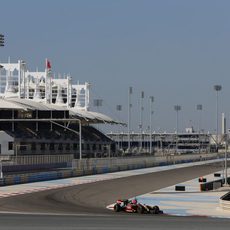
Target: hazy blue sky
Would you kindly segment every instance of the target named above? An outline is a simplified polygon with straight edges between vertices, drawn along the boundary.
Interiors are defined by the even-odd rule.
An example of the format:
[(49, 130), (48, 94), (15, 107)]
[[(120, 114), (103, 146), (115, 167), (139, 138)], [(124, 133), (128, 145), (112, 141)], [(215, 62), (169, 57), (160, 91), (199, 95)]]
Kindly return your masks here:
[[(213, 84), (220, 84), (224, 87), (219, 96), (220, 113), (225, 111), (229, 125), (230, 115), (229, 97), (230, 93), (230, 1), (218, 0), (138, 0), (66, 0), (61, 1), (41, 0), (37, 1), (27, 0), (14, 1), (10, 0), (5, 1), (0, 0), (0, 32), (6, 35), (6, 46), (0, 49), (0, 61), (7, 61), (9, 55), (12, 60), (24, 59), (32, 72), (37, 67), (43, 71), (45, 57), (51, 60), (52, 68), (55, 73), (70, 73), (74, 79), (83, 82), (87, 81), (92, 84), (91, 98), (103, 98), (103, 107), (99, 110), (117, 119), (127, 120), (127, 99), (129, 86), (133, 86), (133, 95), (132, 128), (137, 130), (139, 121), (139, 108), (138, 103), (141, 91), (145, 91), (144, 129), (149, 123), (149, 96), (155, 96), (153, 125), (155, 130), (170, 131), (176, 130), (176, 114), (173, 108), (177, 103), (182, 106), (179, 116), (180, 120), (179, 124), (180, 130), (191, 125), (197, 127), (199, 117), (196, 108), (197, 104), (203, 104), (202, 119), (202, 129), (214, 131), (216, 124), (216, 95), (213, 89)], [(116, 111), (116, 104), (123, 104), (123, 112)]]

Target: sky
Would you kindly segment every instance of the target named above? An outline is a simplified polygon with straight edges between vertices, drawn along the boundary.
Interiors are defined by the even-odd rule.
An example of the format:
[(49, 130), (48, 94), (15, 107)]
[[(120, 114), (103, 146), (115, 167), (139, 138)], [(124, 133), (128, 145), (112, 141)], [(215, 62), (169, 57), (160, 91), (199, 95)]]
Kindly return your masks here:
[[(177, 123), (174, 105), (180, 105), (182, 110), (178, 112), (178, 123), (179, 131), (184, 131), (186, 127), (192, 126), (197, 130), (200, 122), (200, 128), (210, 132), (215, 132), (216, 126), (216, 93), (213, 85), (222, 85), (222, 89), (219, 93), (219, 125), (222, 111), (226, 114), (228, 128), (230, 120), (229, 92), (230, 84), (230, 1), (224, 0), (105, 0), (36, 0), (5, 1), (0, 0), (0, 33), (5, 34), (5, 47), (0, 47), (0, 60), (5, 63), (10, 56), (11, 61), (25, 60), (30, 71), (34, 71), (37, 67), (41, 72), (45, 68), (45, 58), (50, 59), (53, 73), (70, 74), (75, 82), (89, 82), (91, 86), (91, 102), (95, 99), (103, 99), (102, 106), (97, 108), (92, 106), (91, 110), (102, 112), (117, 120), (128, 121), (128, 95), (129, 87), (133, 87), (131, 118), (131, 130), (137, 131), (140, 120), (140, 102), (141, 92), (144, 91), (143, 131), (150, 125), (150, 96), (154, 96), (152, 126), (155, 132), (175, 132)], [(126, 128), (106, 126), (107, 131), (126, 131)], [(202, 104), (203, 110), (199, 112), (196, 108), (197, 104)], [(122, 105), (122, 111), (116, 111), (116, 105)]]

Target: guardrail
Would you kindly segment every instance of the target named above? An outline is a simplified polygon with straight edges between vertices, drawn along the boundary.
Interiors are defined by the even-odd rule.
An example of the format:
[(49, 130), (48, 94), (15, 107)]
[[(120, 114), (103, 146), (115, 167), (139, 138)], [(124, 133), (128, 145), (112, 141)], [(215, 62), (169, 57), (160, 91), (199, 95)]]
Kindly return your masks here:
[(112, 158), (91, 158), (79, 160), (80, 159), (74, 159), (72, 162), (72, 169), (81, 169), (85, 171), (100, 171), (100, 173), (106, 172), (110, 172), (135, 169), (159, 166), (163, 166), (181, 163), (186, 163), (198, 161), (216, 159), (217, 155), (213, 154), (188, 154), (184, 155), (167, 155), (158, 157), (154, 156), (142, 157), (134, 157)]
[(68, 162), (64, 162), (62, 163), (52, 163), (38, 164), (20, 165), (4, 165), (3, 168), (3, 173), (13, 173), (28, 172), (28, 173), (32, 171), (47, 171), (54, 170), (58, 168), (66, 168), (68, 166)]
[(15, 175), (4, 175), (3, 181), (0, 181), (0, 186), (9, 185), (42, 181), (58, 179), (96, 174), (100, 174), (119, 171), (130, 170), (149, 167), (157, 166), (161, 166), (168, 165), (176, 163), (186, 163), (198, 161), (205, 159), (209, 160), (217, 157), (213, 154), (207, 155), (201, 157), (200, 159), (200, 155), (172, 156), (170, 156), (174, 158), (167, 161), (167, 157), (144, 157), (122, 158), (94, 158), (78, 160), (73, 160), (72, 168), (67, 169), (63, 170), (58, 170), (47, 172), (27, 173)]
[(73, 154), (68, 154), (64, 155), (40, 155), (20, 156), (7, 156), (7, 158), (3, 157), (0, 157), (0, 161), (2, 162), (3, 169), (2, 167), (3, 173), (28, 171), (43, 170), (43, 171), (52, 169), (57, 168), (64, 168), (68, 167), (74, 158)]
[(220, 206), (223, 210), (230, 211), (230, 192), (227, 193), (220, 198), (219, 201)]
[(29, 165), (48, 164), (53, 164), (57, 163), (70, 162), (74, 159), (74, 155), (72, 154), (61, 154), (63, 155), (57, 154), (54, 155), (37, 155), (19, 156), (0, 156), (0, 161), (1, 161), (3, 165)]

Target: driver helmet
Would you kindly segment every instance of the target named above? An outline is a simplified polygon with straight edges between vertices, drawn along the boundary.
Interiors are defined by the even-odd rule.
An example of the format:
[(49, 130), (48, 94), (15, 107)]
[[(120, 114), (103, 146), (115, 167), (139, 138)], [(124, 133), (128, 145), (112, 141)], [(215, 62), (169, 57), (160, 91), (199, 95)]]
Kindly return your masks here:
[(132, 204), (137, 204), (137, 199), (136, 198), (132, 200)]

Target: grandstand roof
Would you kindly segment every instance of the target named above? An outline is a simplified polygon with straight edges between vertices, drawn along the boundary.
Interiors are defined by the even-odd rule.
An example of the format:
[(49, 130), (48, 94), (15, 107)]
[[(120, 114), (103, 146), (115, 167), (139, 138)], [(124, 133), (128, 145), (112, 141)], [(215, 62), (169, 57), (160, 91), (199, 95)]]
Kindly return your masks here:
[[(44, 110), (42, 111), (48, 110), (46, 111), (53, 110), (59, 110), (63, 111), (64, 110), (68, 110), (67, 108), (58, 106), (51, 104), (45, 104), (43, 101), (39, 102), (32, 100), (26, 99), (14, 98), (10, 98), (6, 100), (9, 101), (21, 106), (24, 107), (25, 110)], [(1, 105), (0, 103), (0, 107), (1, 109)]]
[(3, 99), (0, 99), (0, 108), (1, 110), (8, 109), (12, 109), (23, 110), (25, 109), (22, 105), (16, 104), (13, 102), (8, 101)]
[(76, 108), (70, 108), (70, 115), (74, 117), (76, 116), (84, 119), (92, 123), (104, 123), (119, 124), (123, 124), (120, 122), (118, 122), (114, 120), (108, 116), (101, 113), (89, 111), (80, 110)]
[(101, 123), (120, 124), (124, 124), (122, 123), (114, 120), (108, 116), (101, 113), (89, 111), (81, 110), (76, 108), (71, 108), (69, 109), (63, 106), (60, 106), (52, 104), (45, 104), (43, 100), (39, 102), (32, 100), (28, 99), (12, 98), (9, 98), (5, 99), (0, 99), (0, 110), (2, 109), (6, 109), (11, 110), (9, 109), (16, 110), (37, 110), (48, 111), (52, 110), (61, 111), (69, 111), (69, 115), (74, 118), (80, 119), (86, 123)]

